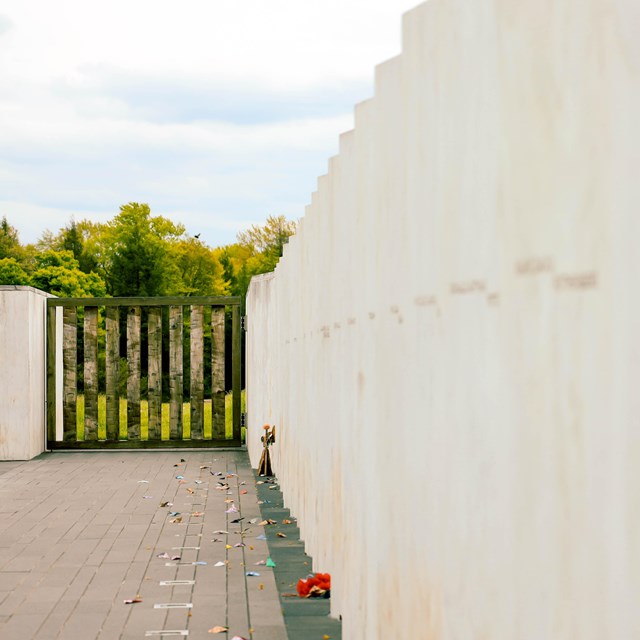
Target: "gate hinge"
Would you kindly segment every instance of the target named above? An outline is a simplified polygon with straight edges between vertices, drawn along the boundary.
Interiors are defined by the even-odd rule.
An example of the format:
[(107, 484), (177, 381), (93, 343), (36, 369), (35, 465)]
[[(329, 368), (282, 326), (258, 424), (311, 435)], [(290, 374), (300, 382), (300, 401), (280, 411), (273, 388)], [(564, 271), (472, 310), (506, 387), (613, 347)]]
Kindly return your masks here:
[(241, 329), (245, 331), (247, 331), (247, 317), (248, 316), (244, 315), (242, 316), (241, 317)]

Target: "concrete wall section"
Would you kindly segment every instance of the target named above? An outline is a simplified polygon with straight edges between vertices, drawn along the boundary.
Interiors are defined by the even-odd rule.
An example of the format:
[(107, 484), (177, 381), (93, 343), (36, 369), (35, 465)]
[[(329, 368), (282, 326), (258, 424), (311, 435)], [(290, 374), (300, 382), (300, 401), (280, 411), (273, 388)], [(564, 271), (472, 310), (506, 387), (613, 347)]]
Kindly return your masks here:
[(260, 427), (267, 421), (279, 427), (273, 458), (288, 505), (297, 516), (317, 569), (333, 573), (332, 613), (343, 615), (345, 637), (372, 640), (387, 638), (541, 640), (632, 640), (640, 630), (640, 493), (640, 394), (636, 388), (640, 375), (640, 252), (640, 124), (640, 15), (635, 0), (430, 1), (405, 15), (403, 53), (377, 68), (375, 97), (355, 107), (355, 130), (341, 136), (340, 145), (274, 275), (252, 280), (247, 303), (249, 448), (254, 465), (258, 462)]
[(46, 349), (45, 338), (47, 294), (31, 287), (13, 286), (0, 286), (0, 460), (28, 460), (45, 451), (46, 429)]

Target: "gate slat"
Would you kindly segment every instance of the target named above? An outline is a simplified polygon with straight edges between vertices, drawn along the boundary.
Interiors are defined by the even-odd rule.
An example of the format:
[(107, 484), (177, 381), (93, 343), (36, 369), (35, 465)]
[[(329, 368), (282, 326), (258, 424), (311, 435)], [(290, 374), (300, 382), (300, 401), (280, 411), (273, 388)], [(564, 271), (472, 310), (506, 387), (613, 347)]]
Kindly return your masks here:
[(98, 436), (98, 308), (93, 306), (86, 306), (84, 316), (84, 440), (97, 440)]
[(47, 311), (47, 437), (48, 441), (52, 442), (56, 440), (56, 307), (49, 307)]
[(240, 311), (239, 306), (234, 306), (232, 312), (232, 412), (233, 438), (238, 441), (241, 440), (241, 341)]
[(140, 326), (141, 314), (139, 306), (133, 306), (128, 308), (127, 321), (127, 355), (128, 367), (127, 390), (127, 432), (129, 440), (140, 440)]
[(120, 420), (119, 401), (120, 340), (119, 307), (106, 307), (106, 398), (106, 426), (107, 432), (106, 436), (108, 440), (119, 440), (119, 424)]
[(191, 306), (190, 353), (190, 403), (191, 425), (191, 439), (203, 440), (204, 431), (204, 308), (200, 306)]
[(211, 317), (212, 351), (212, 411), (213, 415), (212, 422), (212, 439), (224, 439), (226, 430), (225, 421), (225, 327), (225, 312), (224, 307), (213, 307)]
[(162, 307), (150, 307), (148, 311), (148, 412), (149, 418), (148, 439), (161, 439), (162, 387)]
[(68, 442), (75, 442), (77, 438), (76, 407), (77, 395), (77, 315), (76, 308), (64, 308), (63, 317), (63, 441)]
[(169, 346), (170, 360), (169, 380), (170, 392), (170, 438), (174, 440), (183, 440), (183, 424), (182, 420), (183, 402), (183, 306), (170, 306), (169, 317), (169, 334), (170, 342)]

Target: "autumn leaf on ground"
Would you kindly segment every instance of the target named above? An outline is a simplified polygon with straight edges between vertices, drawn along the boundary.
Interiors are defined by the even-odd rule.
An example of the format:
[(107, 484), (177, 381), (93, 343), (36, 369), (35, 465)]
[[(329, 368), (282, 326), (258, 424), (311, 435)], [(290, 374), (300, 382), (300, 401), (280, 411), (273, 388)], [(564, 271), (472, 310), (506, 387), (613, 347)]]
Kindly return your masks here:
[(220, 633), (224, 633), (228, 631), (228, 627), (220, 626), (216, 626), (208, 630), (208, 633), (216, 634)]
[(140, 595), (137, 595), (133, 598), (124, 600), (124, 604), (131, 604), (138, 603), (142, 602), (142, 599)]

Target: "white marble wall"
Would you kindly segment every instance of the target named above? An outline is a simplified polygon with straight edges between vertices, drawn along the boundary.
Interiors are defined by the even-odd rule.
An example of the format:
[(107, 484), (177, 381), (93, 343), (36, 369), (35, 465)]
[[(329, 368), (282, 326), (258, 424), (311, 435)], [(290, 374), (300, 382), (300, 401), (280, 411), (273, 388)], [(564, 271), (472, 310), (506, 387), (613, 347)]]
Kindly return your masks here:
[(47, 294), (31, 287), (2, 285), (0, 289), (0, 460), (28, 460), (44, 452), (46, 444), (46, 349), (45, 338)]
[(427, 640), (631, 640), (640, 636), (640, 128), (640, 5), (634, 0), (431, 0), (405, 15), (403, 54), (377, 67), (375, 97), (356, 106), (355, 129), (341, 136), (340, 145), (274, 275), (253, 279), (247, 303), (249, 448), (255, 466), (260, 452), (260, 427), (267, 421), (279, 427), (273, 454), (278, 477), (318, 569), (333, 573), (332, 613), (343, 615), (344, 637), (361, 639), (416, 638)]

